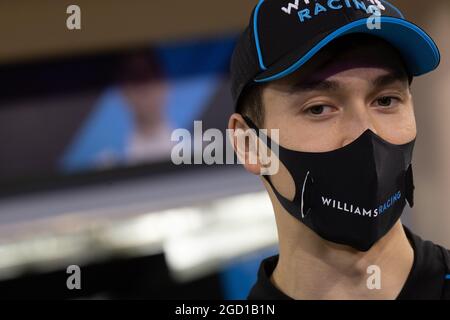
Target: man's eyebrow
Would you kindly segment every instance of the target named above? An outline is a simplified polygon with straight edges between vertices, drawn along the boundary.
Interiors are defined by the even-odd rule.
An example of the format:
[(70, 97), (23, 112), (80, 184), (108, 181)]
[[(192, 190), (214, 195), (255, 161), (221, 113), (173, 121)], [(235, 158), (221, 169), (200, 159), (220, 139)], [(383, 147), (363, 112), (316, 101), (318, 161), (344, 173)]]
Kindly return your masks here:
[(376, 78), (373, 82), (373, 86), (377, 88), (391, 85), (397, 82), (403, 82), (407, 83), (408, 81), (408, 77), (405, 72), (397, 71), (392, 71), (384, 75), (382, 75)]
[(316, 80), (312, 81), (300, 81), (296, 83), (295, 83), (291, 86), (290, 90), (292, 93), (300, 91), (338, 91), (342, 86), (338, 81), (328, 80)]
[[(343, 86), (339, 81), (327, 80), (315, 80), (305, 81), (303, 80), (293, 84), (290, 88), (290, 92), (292, 93), (300, 91), (336, 91), (340, 90)], [(373, 86), (377, 88), (386, 86), (391, 85), (397, 82), (408, 82), (408, 77), (405, 72), (397, 71), (390, 71), (389, 73), (382, 75), (378, 77), (373, 80)]]

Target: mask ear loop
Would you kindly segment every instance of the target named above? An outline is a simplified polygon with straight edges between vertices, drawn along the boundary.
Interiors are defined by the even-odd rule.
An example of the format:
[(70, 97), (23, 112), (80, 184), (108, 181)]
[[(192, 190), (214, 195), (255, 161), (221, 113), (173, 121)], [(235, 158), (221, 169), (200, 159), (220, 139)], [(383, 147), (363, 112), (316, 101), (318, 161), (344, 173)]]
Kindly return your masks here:
[(406, 194), (406, 198), (411, 208), (414, 206), (414, 190), (415, 190), (413, 174), (412, 168), (412, 164), (410, 164), (406, 172), (405, 179)]
[[(308, 208), (305, 214), (305, 198), (304, 200), (305, 189), (309, 178), (313, 184), (313, 179), (308, 170), (308, 172), (304, 180), (301, 195), (301, 205), (300, 210), (301, 218), (304, 219), (308, 216), (312, 209), (310, 205), (307, 206)], [(273, 184), (271, 180), (267, 175), (263, 175), (263, 177), (269, 184), (280, 202), (286, 207), (291, 207), (293, 212), (298, 212), (298, 207), (293, 208), (293, 203), (295, 203), (295, 198), (294, 201), (290, 201), (280, 194)], [(245, 116), (242, 116), (246, 122), (249, 128), (256, 131), (256, 136), (260, 138), (260, 135), (264, 135), (264, 133), (260, 132), (259, 128), (252, 122), (252, 120)], [(269, 137), (265, 135), (266, 146), (270, 149), (273, 142)]]
[[(246, 122), (250, 129), (254, 130), (257, 137), (260, 138), (260, 135), (263, 135), (263, 133), (259, 131), (261, 130), (252, 122), (252, 120), (245, 116), (242, 116)], [(268, 182), (274, 191), (276, 191), (276, 189), (271, 181), (267, 176), (268, 175), (262, 175), (264, 179)], [(265, 136), (266, 139), (264, 140), (268, 148), (270, 149), (272, 144), (272, 140), (267, 136)]]
[[(310, 176), (310, 171), (308, 171), (306, 176), (304, 180), (301, 195), (301, 213), (303, 220), (307, 214), (308, 215), (311, 209), (312, 208), (309, 208), (305, 216), (304, 211), (304, 203), (305, 203), (304, 199), (304, 195), (306, 184), (308, 180), (309, 174)], [(312, 181), (313, 183), (313, 180)]]

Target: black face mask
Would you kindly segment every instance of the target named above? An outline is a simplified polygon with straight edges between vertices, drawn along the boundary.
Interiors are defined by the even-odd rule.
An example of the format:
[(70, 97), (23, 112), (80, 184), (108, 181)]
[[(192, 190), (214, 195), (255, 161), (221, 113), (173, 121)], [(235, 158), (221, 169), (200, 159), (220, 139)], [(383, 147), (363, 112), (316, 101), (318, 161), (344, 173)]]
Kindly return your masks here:
[[(367, 251), (395, 225), (402, 213), (407, 201), (412, 208), (414, 187), (411, 163), (415, 140), (403, 145), (395, 145), (387, 142), (370, 130), (366, 130), (359, 138), (342, 148), (330, 152), (312, 153), (294, 151), (279, 146), (278, 157), (293, 177), (296, 189), (293, 201), (288, 200), (278, 192), (268, 176), (264, 176), (272, 188), (281, 205), (293, 216), (311, 229), (322, 238), (332, 242), (350, 246), (360, 251)], [(244, 117), (250, 127), (263, 135), (249, 118)], [(264, 137), (268, 147), (275, 143), (268, 137)]]

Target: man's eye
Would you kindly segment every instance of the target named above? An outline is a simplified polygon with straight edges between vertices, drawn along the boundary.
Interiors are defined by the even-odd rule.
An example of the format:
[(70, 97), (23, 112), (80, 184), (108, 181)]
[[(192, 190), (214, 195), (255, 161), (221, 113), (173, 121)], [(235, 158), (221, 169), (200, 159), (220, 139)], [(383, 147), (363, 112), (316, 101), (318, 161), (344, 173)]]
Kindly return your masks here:
[(378, 99), (377, 100), (377, 104), (380, 106), (385, 108), (394, 106), (395, 104), (399, 102), (399, 99), (395, 97), (385, 96), (387, 97), (382, 97)]
[(317, 105), (319, 106), (314, 106), (307, 109), (305, 112), (315, 116), (322, 115), (328, 111), (332, 108), (324, 105)]

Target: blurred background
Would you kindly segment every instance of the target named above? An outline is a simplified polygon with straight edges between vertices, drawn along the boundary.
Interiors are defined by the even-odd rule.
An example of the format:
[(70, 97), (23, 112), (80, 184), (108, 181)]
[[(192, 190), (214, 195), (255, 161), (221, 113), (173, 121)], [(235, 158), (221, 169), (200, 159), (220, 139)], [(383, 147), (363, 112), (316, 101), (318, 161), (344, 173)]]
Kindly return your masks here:
[[(246, 24), (256, 0), (205, 1), (81, 0), (74, 1), (56, 0), (0, 1), (0, 298), (63, 298), (244, 299), (255, 280), (260, 260), (277, 252), (277, 235), (271, 205), (258, 178), (246, 173), (241, 166), (173, 165), (169, 159), (172, 148), (171, 134), (174, 129), (183, 128), (193, 133), (195, 120), (202, 120), (202, 129), (216, 128), (223, 131), (233, 110), (228, 84), (228, 65), (236, 39)], [(424, 238), (450, 247), (449, 197), (450, 193), (450, 45), (450, 1), (397, 0), (392, 2), (402, 9), (408, 18), (425, 29), (438, 44), (442, 55), (441, 67), (434, 73), (415, 79), (413, 89), (419, 133), (414, 161), (416, 192), (416, 206), (404, 214), (403, 222)], [(75, 4), (81, 8), (81, 30), (67, 30), (67, 6)], [(81, 290), (67, 290), (68, 265), (81, 266)]]

